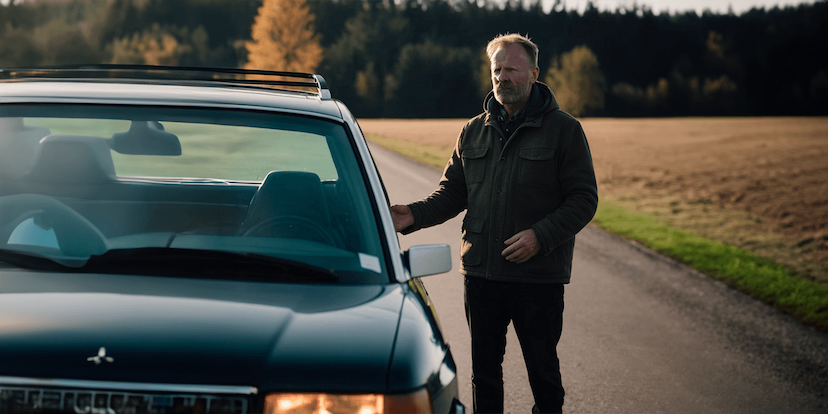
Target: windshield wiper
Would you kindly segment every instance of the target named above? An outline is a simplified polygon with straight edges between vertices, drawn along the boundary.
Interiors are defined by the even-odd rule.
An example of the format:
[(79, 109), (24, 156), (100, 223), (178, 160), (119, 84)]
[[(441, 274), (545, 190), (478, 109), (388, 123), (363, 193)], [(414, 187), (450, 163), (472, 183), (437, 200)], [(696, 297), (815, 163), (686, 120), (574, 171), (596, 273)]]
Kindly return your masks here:
[(10, 250), (0, 251), (0, 259), (16, 266), (41, 270), (80, 273), (103, 273), (237, 280), (271, 281), (305, 283), (333, 283), (338, 281), (338, 276), (331, 270), (295, 261), (259, 254), (208, 250), (161, 248), (136, 248), (134, 249), (114, 249), (100, 255), (92, 255), (80, 266), (62, 263), (48, 258)]
[(66, 269), (76, 268), (83, 265), (86, 261), (86, 258), (77, 259), (64, 257), (57, 258), (53, 258), (37, 253), (13, 249), (0, 249), (0, 261), (13, 266), (30, 269), (50, 271), (63, 271)]
[(108, 273), (225, 279), (236, 280), (240, 279), (266, 281), (311, 282), (321, 283), (338, 281), (338, 277), (330, 270), (300, 262), (259, 254), (209, 250), (162, 248), (137, 248), (133, 249), (113, 249), (101, 255), (93, 255), (79, 271), (98, 273)]

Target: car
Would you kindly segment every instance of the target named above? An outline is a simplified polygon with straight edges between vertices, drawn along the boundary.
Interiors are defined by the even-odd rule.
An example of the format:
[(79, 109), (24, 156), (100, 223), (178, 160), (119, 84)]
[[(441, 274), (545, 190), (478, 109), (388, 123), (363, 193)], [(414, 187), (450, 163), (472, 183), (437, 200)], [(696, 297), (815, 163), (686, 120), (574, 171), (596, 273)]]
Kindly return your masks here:
[(0, 69), (0, 413), (87, 413), (91, 414), (192, 413), (463, 413), (458, 395), (455, 363), (420, 277), (451, 270), (451, 251), (447, 245), (420, 245), (401, 251), (383, 185), (356, 119), (343, 103), (333, 98), (323, 77), (313, 74), (235, 69), (113, 65)]

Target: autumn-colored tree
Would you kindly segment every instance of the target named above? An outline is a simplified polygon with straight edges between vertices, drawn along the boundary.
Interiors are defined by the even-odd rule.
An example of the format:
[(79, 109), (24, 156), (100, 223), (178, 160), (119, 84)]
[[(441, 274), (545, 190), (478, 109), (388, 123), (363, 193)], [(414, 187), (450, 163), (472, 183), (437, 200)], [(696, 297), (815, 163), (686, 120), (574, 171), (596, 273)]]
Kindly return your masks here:
[(251, 32), (252, 40), (245, 43), (248, 54), (248, 62), (244, 65), (244, 69), (253, 69), (298, 72), (314, 72), (322, 59), (322, 49), (313, 25), (314, 17), (309, 11), (304, 0), (263, 0), (262, 6), (258, 10)]
[(553, 90), (561, 108), (575, 116), (589, 115), (590, 111), (603, 109), (606, 86), (605, 78), (599, 67), (597, 56), (586, 46), (579, 46), (559, 57), (553, 58), (546, 76), (545, 81)]

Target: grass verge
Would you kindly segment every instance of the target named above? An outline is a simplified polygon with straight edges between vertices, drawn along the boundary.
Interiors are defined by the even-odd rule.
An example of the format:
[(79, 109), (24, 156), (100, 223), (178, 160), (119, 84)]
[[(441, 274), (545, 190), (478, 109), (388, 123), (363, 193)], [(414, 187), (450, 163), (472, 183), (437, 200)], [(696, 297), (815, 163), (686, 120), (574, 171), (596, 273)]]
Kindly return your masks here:
[[(647, 247), (692, 267), (736, 289), (759, 299), (795, 317), (804, 323), (828, 333), (828, 286), (799, 277), (785, 266), (733, 246), (669, 226), (652, 215), (633, 212), (604, 201), (599, 205), (594, 221), (598, 226), (612, 233), (638, 242)], [(369, 133), (367, 139), (410, 158), (438, 168), (443, 168), (451, 150), (434, 146), (424, 146), (405, 141)]]
[(736, 289), (753, 296), (792, 315), (804, 323), (815, 327), (824, 332), (828, 332), (828, 286), (798, 277), (785, 266), (754, 255), (749, 252), (721, 242), (710, 240), (664, 224), (652, 216), (628, 211), (603, 201), (599, 206), (594, 222), (607, 231), (638, 242), (658, 252), (688, 265)]

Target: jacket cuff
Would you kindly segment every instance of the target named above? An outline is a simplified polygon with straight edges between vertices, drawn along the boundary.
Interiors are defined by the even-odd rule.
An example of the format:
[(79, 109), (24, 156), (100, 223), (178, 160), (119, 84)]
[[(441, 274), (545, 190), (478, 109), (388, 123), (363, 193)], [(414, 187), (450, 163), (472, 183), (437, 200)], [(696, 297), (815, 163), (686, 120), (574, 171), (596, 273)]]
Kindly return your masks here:
[(552, 253), (555, 247), (550, 235), (543, 231), (541, 226), (537, 223), (530, 228), (535, 232), (535, 235), (539, 242), (540, 246), (540, 253), (546, 256)]

